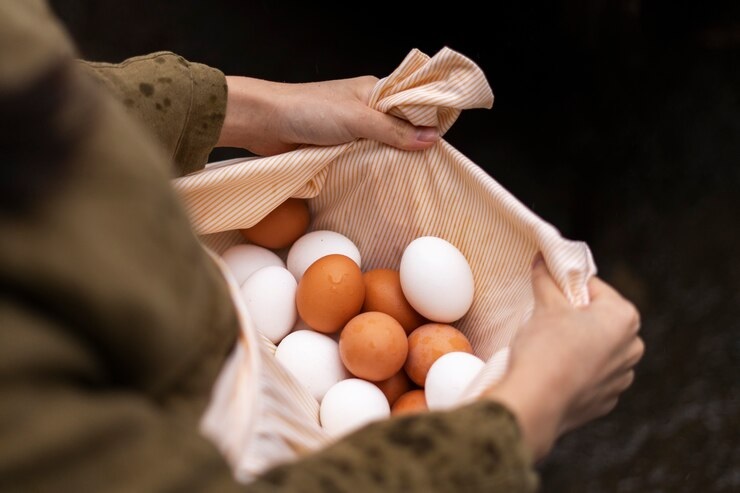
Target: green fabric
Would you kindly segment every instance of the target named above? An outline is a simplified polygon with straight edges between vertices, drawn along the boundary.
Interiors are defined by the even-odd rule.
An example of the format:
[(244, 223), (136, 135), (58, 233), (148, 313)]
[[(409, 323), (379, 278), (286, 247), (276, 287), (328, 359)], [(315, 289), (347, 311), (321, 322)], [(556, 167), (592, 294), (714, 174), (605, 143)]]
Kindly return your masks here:
[(80, 62), (87, 71), (91, 73), (127, 108), (128, 112), (144, 124), (159, 141), (175, 162), (177, 175), (183, 175), (202, 168), (218, 138), (225, 115), (227, 90), (225, 76), (219, 71), (201, 64), (192, 63), (177, 55), (167, 52), (160, 52), (129, 59), (119, 64)]
[(533, 492), (537, 490), (538, 478), (531, 468), (527, 453), (523, 450), (518, 430), (513, 417), (504, 407), (492, 402), (478, 402), (451, 412), (436, 412), (418, 416), (399, 417), (376, 423), (357, 432), (349, 439), (342, 441), (303, 461), (300, 467), (286, 466), (275, 468), (262, 477), (259, 484), (272, 484), (279, 492), (450, 492)]
[[(40, 1), (0, 1), (0, 34), (25, 40), (21, 46), (0, 46), (0, 57), (35, 57), (36, 63), (18, 63), (19, 71), (0, 81), (1, 91), (63, 59), (76, 66), (72, 90), (95, 102), (90, 130), (73, 152), (71, 169), (53, 192), (38, 198), (33, 208), (17, 215), (0, 210), (0, 491), (106, 492), (193, 491), (418, 492), (451, 491), (534, 491), (538, 481), (510, 413), (495, 403), (479, 403), (459, 410), (391, 420), (371, 425), (329, 448), (273, 470), (248, 485), (238, 485), (217, 449), (199, 433), (198, 424), (216, 377), (235, 341), (238, 324), (223, 281), (190, 227), (185, 210), (170, 185), (173, 159), (183, 174), (202, 166), (217, 138), (224, 107), (220, 73), (169, 54), (155, 54), (124, 63), (122, 67), (94, 64), (73, 64), (69, 41)], [(88, 82), (91, 74), (101, 80), (105, 90)], [(167, 111), (156, 108), (168, 98)], [(154, 91), (139, 90), (150, 82)]]

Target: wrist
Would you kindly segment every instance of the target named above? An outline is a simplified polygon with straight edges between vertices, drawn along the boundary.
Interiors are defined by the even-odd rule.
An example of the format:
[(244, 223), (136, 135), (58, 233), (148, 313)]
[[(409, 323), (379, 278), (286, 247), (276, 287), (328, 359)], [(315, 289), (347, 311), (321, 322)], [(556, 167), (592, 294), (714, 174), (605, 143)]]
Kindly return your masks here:
[(566, 400), (558, 391), (557, 386), (549, 385), (534, 385), (540, 378), (530, 378), (511, 371), (502, 381), (488, 391), (485, 396), (500, 403), (510, 410), (515, 417), (519, 426), (524, 444), (529, 450), (536, 462), (548, 454), (557, 438), (566, 407)]
[(254, 152), (255, 149), (259, 151), (267, 137), (275, 133), (272, 127), (271, 118), (274, 114), (275, 110), (272, 103), (273, 99), (271, 95), (273, 83), (263, 80), (237, 76), (226, 76), (227, 90), (227, 101), (224, 121), (217, 145), (219, 147), (237, 147), (247, 149)]

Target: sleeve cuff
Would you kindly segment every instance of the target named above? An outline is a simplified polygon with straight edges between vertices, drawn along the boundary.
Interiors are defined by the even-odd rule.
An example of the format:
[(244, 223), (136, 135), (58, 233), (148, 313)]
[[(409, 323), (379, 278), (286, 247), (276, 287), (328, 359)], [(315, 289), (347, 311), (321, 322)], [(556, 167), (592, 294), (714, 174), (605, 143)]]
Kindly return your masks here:
[(191, 102), (186, 121), (175, 152), (175, 161), (180, 169), (179, 174), (184, 175), (201, 169), (206, 163), (210, 153), (218, 141), (225, 117), (227, 94), (227, 87), (225, 75), (221, 71), (202, 64), (184, 62), (189, 64), (192, 85)]
[(202, 64), (192, 63), (171, 52), (156, 52), (147, 55), (131, 58), (117, 64), (84, 61), (80, 61), (81, 68), (87, 72), (123, 105), (128, 113), (144, 125), (157, 140), (173, 161), (176, 175), (181, 176), (202, 168), (206, 163), (210, 153), (218, 141), (225, 115), (227, 92), (225, 75), (220, 71)]

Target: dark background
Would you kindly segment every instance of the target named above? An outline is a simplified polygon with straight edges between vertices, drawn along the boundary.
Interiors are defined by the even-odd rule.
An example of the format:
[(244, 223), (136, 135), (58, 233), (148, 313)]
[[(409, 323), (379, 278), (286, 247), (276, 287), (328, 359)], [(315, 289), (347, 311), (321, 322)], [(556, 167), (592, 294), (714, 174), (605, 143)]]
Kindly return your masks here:
[[(586, 240), (592, 249), (601, 276), (635, 302), (642, 314), (647, 353), (637, 369), (637, 380), (612, 414), (562, 438), (551, 455), (540, 466), (544, 492), (740, 492), (740, 260), (740, 8), (739, 1), (565, 0), (546, 2), (453, 2), (440, 9), (421, 2), (318, 4), (311, 2), (213, 0), (209, 2), (58, 0), (50, 2), (68, 26), (84, 58), (111, 62), (157, 50), (171, 50), (229, 73), (290, 82), (314, 81), (368, 74), (383, 77), (391, 73), (413, 47), (432, 55), (445, 45), (473, 59), (485, 72), (496, 98), (493, 109), (465, 111), (445, 138), (570, 239)], [(212, 161), (242, 155), (233, 149), (213, 153)]]

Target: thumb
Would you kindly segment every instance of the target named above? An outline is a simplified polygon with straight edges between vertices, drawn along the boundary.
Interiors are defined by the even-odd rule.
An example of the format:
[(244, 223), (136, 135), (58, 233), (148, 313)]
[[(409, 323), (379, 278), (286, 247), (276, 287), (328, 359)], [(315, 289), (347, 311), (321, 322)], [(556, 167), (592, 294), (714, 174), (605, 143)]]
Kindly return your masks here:
[(438, 131), (433, 127), (416, 127), (405, 120), (368, 108), (364, 117), (358, 125), (357, 134), (361, 137), (379, 141), (397, 148), (405, 150), (421, 150), (433, 146), (440, 138)]
[(567, 300), (555, 281), (549, 273), (542, 254), (538, 252), (533, 261), (532, 272), (532, 284), (535, 302), (535, 305), (544, 305), (549, 306), (567, 303)]

